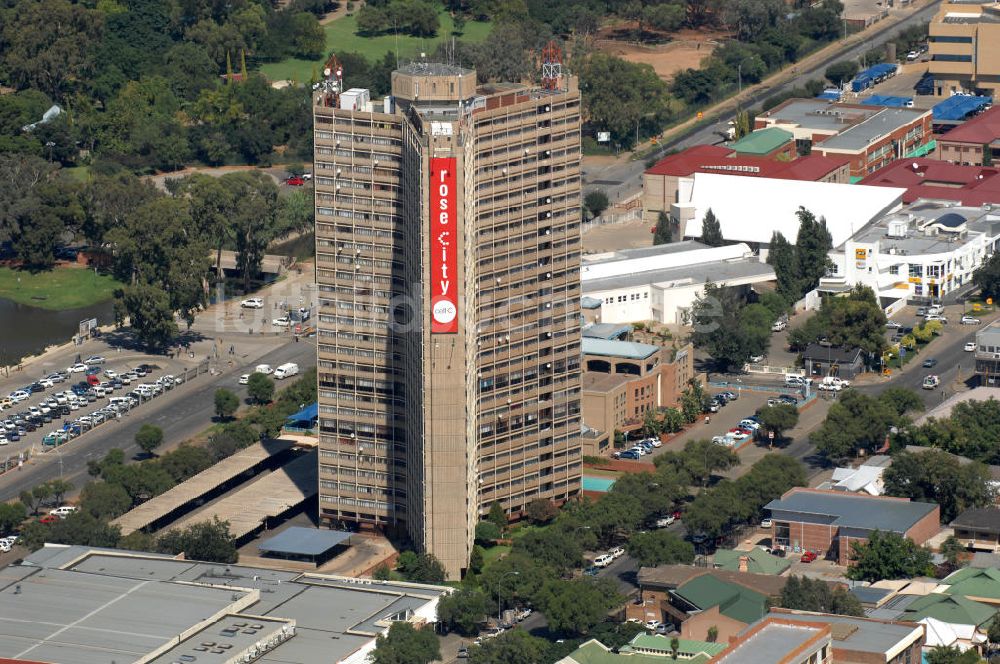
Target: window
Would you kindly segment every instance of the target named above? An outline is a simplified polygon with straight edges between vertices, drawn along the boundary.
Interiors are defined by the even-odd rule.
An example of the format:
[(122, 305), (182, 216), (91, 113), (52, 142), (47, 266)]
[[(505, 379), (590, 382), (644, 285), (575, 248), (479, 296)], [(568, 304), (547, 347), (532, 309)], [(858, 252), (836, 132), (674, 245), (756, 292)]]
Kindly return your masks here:
[(918, 264), (909, 264), (909, 276), (918, 278), (923, 276), (923, 266)]
[(898, 264), (894, 264), (896, 265), (891, 265), (889, 268), (889, 273), (893, 275), (898, 275), (900, 270), (900, 265)]
[(972, 55), (939, 54), (932, 55), (932, 61), (945, 62), (972, 62)]

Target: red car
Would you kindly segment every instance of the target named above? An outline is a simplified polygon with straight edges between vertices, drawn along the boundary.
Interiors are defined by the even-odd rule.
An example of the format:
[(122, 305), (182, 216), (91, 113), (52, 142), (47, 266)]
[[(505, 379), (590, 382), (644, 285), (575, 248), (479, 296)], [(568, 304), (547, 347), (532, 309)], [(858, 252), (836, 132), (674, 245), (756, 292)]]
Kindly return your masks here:
[(297, 176), (293, 176), (286, 179), (286, 184), (290, 186), (302, 186), (305, 184), (305, 180), (302, 178)]
[(94, 375), (87, 375), (87, 383), (92, 386), (98, 385), (101, 382), (98, 376)]
[(802, 563), (810, 563), (816, 560), (818, 556), (815, 552), (811, 551), (807, 551), (802, 554), (801, 559), (800, 559)]
[(56, 523), (60, 521), (60, 517), (55, 515), (49, 514), (43, 516), (38, 519), (39, 523), (46, 524), (51, 524)]

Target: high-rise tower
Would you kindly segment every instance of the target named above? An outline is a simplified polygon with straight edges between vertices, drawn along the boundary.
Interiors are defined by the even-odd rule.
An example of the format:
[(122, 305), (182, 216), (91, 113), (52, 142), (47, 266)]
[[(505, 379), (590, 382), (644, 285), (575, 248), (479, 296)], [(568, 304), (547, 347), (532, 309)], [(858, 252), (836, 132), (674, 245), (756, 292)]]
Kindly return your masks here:
[(537, 497), (559, 502), (579, 493), (581, 468), (580, 442), (580, 98), (575, 79), (564, 75), (547, 50), (542, 85), (477, 85), (475, 71), (448, 64), (412, 63), (392, 73), (392, 95), (373, 104), (366, 89), (342, 90), (339, 64), (332, 58), (314, 102), (317, 278), (321, 297), (318, 321), (321, 519), (383, 528), (403, 527), (417, 546), (437, 556), (456, 579), (468, 563), (476, 521), (498, 500), (513, 515)]

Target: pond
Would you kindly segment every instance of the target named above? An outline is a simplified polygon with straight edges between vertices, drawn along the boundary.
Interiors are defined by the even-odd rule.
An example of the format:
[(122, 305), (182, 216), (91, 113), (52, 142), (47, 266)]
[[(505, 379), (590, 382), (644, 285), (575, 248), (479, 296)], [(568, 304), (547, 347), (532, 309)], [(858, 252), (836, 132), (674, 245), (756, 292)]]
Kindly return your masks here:
[(0, 366), (15, 364), (24, 357), (39, 353), (51, 345), (69, 342), (78, 331), (80, 321), (96, 317), (99, 325), (114, 324), (114, 308), (112, 300), (81, 308), (57, 311), (49, 310), (17, 303), (0, 297)]

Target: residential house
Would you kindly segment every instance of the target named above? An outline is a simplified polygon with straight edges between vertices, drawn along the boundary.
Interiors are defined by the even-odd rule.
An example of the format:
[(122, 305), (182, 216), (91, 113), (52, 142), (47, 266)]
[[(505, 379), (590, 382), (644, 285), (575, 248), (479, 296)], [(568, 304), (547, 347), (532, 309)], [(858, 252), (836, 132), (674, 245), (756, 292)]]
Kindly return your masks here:
[(851, 380), (864, 371), (864, 358), (863, 351), (859, 348), (851, 348), (847, 349), (814, 343), (808, 346), (802, 353), (802, 361), (807, 376), (817, 377), (836, 376), (845, 379)]
[(969, 509), (960, 514), (951, 522), (950, 527), (954, 530), (954, 534), (964, 546), (975, 550), (993, 552), (1000, 552), (1000, 509), (993, 507), (986, 508), (975, 508)]
[(985, 631), (997, 612), (997, 608), (962, 596), (935, 592), (917, 598), (907, 606), (902, 615), (904, 621), (925, 624), (927, 628), (926, 648), (938, 645), (955, 646), (962, 648), (977, 647), (985, 641)]
[(662, 664), (666, 661), (675, 661), (687, 664), (706, 664), (716, 655), (726, 649), (726, 644), (678, 639), (676, 654), (671, 646), (673, 639), (665, 636), (644, 634), (639, 634), (629, 643), (614, 652), (596, 639), (592, 639), (581, 644), (579, 648), (560, 660), (555, 664)]
[(759, 547), (755, 547), (748, 550), (719, 549), (715, 552), (712, 563), (714, 568), (734, 572), (745, 572), (768, 575), (780, 575), (786, 572), (791, 566), (791, 559), (775, 556)]

